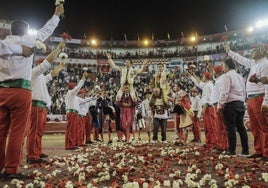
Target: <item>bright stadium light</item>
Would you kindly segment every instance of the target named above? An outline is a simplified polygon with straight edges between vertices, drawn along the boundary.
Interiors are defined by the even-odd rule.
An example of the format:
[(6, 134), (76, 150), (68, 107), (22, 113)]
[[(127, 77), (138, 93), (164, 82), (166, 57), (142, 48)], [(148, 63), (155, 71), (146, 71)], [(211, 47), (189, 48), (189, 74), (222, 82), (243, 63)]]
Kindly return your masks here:
[(93, 39), (90, 41), (91, 45), (96, 46), (97, 44), (97, 40), (95, 39)]
[(196, 37), (194, 36), (193, 35), (190, 39), (191, 42), (195, 42), (196, 41)]
[(37, 30), (31, 29), (29, 29), (28, 32), (28, 34), (32, 35), (36, 35), (37, 34)]
[(257, 21), (256, 26), (258, 28), (260, 28), (268, 26), (268, 19), (263, 19), (265, 20), (261, 20)]
[(251, 26), (247, 28), (247, 32), (250, 33), (252, 33), (254, 30), (255, 29)]

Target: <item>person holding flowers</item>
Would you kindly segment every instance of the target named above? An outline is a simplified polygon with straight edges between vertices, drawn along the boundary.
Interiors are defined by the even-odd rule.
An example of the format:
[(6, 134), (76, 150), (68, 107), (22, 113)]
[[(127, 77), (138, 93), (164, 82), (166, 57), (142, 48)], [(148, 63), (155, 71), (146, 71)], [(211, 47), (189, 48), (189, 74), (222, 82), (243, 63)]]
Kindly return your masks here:
[(61, 61), (59, 65), (54, 68), (49, 74), (44, 75), (44, 73), (48, 71), (53, 63), (54, 63), (56, 58), (64, 47), (66, 43), (61, 42), (56, 49), (47, 56), (46, 59), (39, 59), (35, 61), (36, 66), (32, 69), (31, 85), (32, 89), (32, 98), (31, 119), (31, 123), (28, 131), (27, 132), (26, 146), (27, 150), (27, 162), (31, 164), (34, 163), (47, 163), (47, 161), (41, 158), (49, 157), (42, 152), (42, 137), (44, 133), (44, 128), (46, 124), (47, 114), (47, 109), (50, 109), (51, 104), (51, 100), (50, 96), (48, 92), (47, 83), (55, 77), (57, 76), (60, 71), (64, 68), (65, 62)]
[[(24, 174), (18, 173), (21, 160), (22, 147), (26, 133), (25, 132), (27, 127), (30, 122), (31, 104), (32, 97), (31, 90), (31, 78), (33, 59), (33, 55), (28, 57), (18, 56), (14, 55), (6, 60), (0, 59), (0, 113), (0, 144), (0, 171), (2, 171), (2, 177), (7, 179), (18, 178), (27, 178), (28, 176)], [(18, 45), (25, 45), (32, 49), (35, 45), (36, 40), (43, 42), (52, 34), (60, 21), (59, 16), (63, 14), (64, 10), (63, 6), (56, 6), (53, 17), (38, 31), (36, 35), (31, 35), (27, 34), (29, 26), (25, 21), (17, 20), (12, 21), (11, 26), (11, 35), (6, 37), (5, 41)]]

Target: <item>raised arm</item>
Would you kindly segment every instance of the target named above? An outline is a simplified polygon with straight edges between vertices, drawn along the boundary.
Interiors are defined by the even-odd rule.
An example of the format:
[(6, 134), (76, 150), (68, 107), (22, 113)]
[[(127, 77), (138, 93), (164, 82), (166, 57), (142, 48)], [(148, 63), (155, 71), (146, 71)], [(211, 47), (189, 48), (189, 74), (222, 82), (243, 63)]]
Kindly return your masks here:
[(107, 56), (108, 62), (112, 68), (118, 71), (121, 71), (123, 69), (119, 66), (115, 65), (115, 64), (112, 59), (111, 57), (112, 57), (110, 53), (107, 53)]
[(254, 60), (248, 59), (244, 57), (239, 54), (234, 52), (231, 50), (229, 45), (227, 44), (225, 47), (225, 49), (228, 55), (229, 56), (234, 60), (240, 64), (246, 67), (249, 67), (250, 68), (253, 62), (254, 63), (255, 63)]
[(149, 60), (145, 59), (140, 69), (137, 69), (135, 70), (136, 74), (140, 74), (140, 73), (144, 72), (147, 65), (148, 61)]

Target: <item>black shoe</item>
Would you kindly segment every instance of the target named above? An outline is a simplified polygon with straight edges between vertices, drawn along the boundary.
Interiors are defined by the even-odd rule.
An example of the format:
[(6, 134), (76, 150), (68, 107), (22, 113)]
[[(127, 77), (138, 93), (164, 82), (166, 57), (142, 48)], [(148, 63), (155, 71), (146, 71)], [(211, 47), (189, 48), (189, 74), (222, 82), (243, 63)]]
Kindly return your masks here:
[(41, 158), (47, 158), (49, 156), (43, 153), (38, 156)]
[(1, 174), (1, 178), (4, 179), (8, 180), (17, 179), (21, 180), (22, 179), (28, 179), (31, 177), (29, 175), (23, 174), (22, 173), (10, 174), (3, 172), (5, 173)]
[(108, 141), (108, 144), (111, 144), (112, 142), (112, 140)]
[(93, 144), (95, 142), (90, 141), (88, 142), (85, 143), (87, 144)]
[(251, 155), (246, 158), (262, 158), (263, 156), (264, 155), (260, 154), (255, 153)]
[(240, 154), (238, 154), (238, 156), (243, 157), (249, 157), (249, 152), (243, 152)]
[(224, 155), (233, 156), (237, 155), (236, 154), (235, 152), (225, 151), (221, 153)]
[(39, 159), (27, 159), (26, 163), (27, 162), (29, 164), (43, 163), (46, 164), (48, 163), (48, 161), (41, 158)]

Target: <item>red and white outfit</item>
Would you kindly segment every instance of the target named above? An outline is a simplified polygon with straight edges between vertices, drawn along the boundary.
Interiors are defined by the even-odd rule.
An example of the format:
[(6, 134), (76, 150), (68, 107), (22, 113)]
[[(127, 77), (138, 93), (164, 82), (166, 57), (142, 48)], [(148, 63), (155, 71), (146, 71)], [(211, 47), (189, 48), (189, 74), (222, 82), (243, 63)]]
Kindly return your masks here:
[(41, 154), (43, 153), (42, 150), (42, 137), (44, 133), (44, 129), (46, 124), (47, 113), (47, 109), (49, 109), (51, 105), (51, 100), (47, 87), (47, 83), (52, 80), (52, 78), (51, 74), (45, 75), (44, 74), (46, 71), (50, 69), (51, 65), (46, 59), (42, 63), (33, 68), (32, 73), (31, 85), (32, 89), (32, 102), (31, 119), (31, 123), (29, 129), (28, 129), (26, 146), (27, 152), (27, 159), (39, 159)]
[(267, 158), (268, 156), (268, 123), (265, 118), (265, 114), (261, 112), (261, 105), (268, 106), (268, 85), (262, 84), (261, 82), (257, 83), (250, 82), (249, 79), (251, 75), (256, 74), (256, 77), (267, 77), (268, 73), (268, 62), (267, 58), (263, 58), (256, 61), (248, 59), (230, 50), (228, 54), (231, 57), (240, 64), (246, 66), (244, 67), (250, 68), (248, 79), (246, 83), (247, 101), (247, 109), (249, 117), (250, 125), (250, 129), (254, 137), (254, 147), (256, 154), (261, 154)]
[(216, 112), (212, 99), (212, 91), (213, 91), (215, 86), (214, 85), (212, 82), (213, 81), (202, 82), (202, 81), (198, 84), (195, 78), (191, 76), (191, 80), (195, 83), (195, 85), (201, 89), (202, 89), (202, 93), (201, 102), (202, 106), (207, 105), (206, 111), (204, 112), (203, 116), (205, 132), (206, 144), (207, 147), (212, 148), (216, 147), (217, 149), (217, 137), (215, 128), (216, 120)]
[(199, 120), (201, 116), (202, 109), (201, 98), (200, 99), (199, 95), (194, 96), (190, 97), (191, 104), (191, 108), (194, 113), (193, 120), (193, 125), (192, 129), (195, 141), (196, 140), (201, 140), (201, 135), (200, 120)]
[(90, 142), (90, 134), (92, 134), (88, 131), (92, 131), (92, 125), (90, 122), (90, 117), (88, 111), (89, 113), (89, 102), (93, 100), (94, 99), (90, 97), (86, 98), (82, 98), (78, 97), (79, 105), (80, 108), (78, 113), (80, 118), (80, 125), (79, 125), (77, 133), (78, 133), (78, 146), (82, 146), (86, 143), (84, 142)]
[[(222, 111), (216, 114), (216, 121), (215, 128), (217, 137), (217, 141), (218, 149), (220, 149), (226, 151), (228, 148), (228, 140), (226, 126), (224, 122), (223, 113), (223, 111)], [(223, 84), (225, 77), (224, 73), (223, 75), (222, 75), (215, 79), (215, 86), (213, 91), (212, 92), (212, 104), (217, 104), (219, 101), (220, 94), (223, 89)], [(217, 105), (215, 105), (215, 109), (217, 109)]]
[[(0, 130), (0, 170), (5, 169), (5, 173), (14, 174), (18, 172), (18, 168), (21, 162), (21, 155), (23, 142), (25, 135), (25, 131), (30, 122), (31, 102), (32, 95), (31, 94), (31, 79), (33, 56), (28, 57), (26, 58), (22, 56), (11, 56), (7, 59), (0, 59)], [(55, 14), (45, 25), (45, 26), (38, 31), (36, 35), (11, 36), (7, 36), (4, 41), (7, 41), (19, 45), (25, 45), (33, 48), (37, 39), (43, 42), (45, 40), (51, 35), (58, 24), (60, 19)]]
[(65, 98), (66, 110), (67, 123), (66, 127), (65, 136), (65, 149), (67, 150), (71, 149), (75, 149), (76, 146), (78, 146), (78, 134), (79, 118), (79, 114), (78, 114), (80, 109), (79, 102), (79, 98), (77, 95), (79, 91), (83, 85), (84, 84), (84, 80), (80, 80), (77, 86), (76, 86), (72, 89), (68, 90), (68, 91)]

